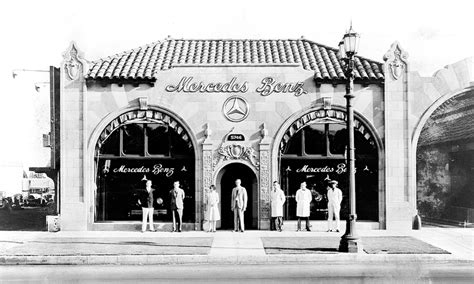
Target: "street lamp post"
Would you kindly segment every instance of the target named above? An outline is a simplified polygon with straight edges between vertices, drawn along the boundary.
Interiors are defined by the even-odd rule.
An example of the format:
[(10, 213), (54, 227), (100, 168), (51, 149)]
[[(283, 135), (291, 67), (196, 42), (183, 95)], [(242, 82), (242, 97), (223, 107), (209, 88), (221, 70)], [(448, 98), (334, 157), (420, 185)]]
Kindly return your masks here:
[(343, 64), (343, 68), (347, 79), (346, 88), (346, 96), (347, 126), (348, 140), (347, 159), (349, 187), (349, 196), (350, 212), (346, 222), (346, 232), (341, 238), (339, 247), (339, 251), (344, 252), (362, 252), (362, 244), (356, 232), (356, 221), (357, 217), (356, 212), (355, 173), (355, 157), (354, 134), (354, 115), (352, 103), (354, 96), (353, 91), (355, 74), (354, 72), (355, 64), (354, 57), (358, 50), (359, 40), (360, 36), (352, 28), (352, 23), (349, 30), (344, 36), (343, 39), (339, 44), (339, 56)]

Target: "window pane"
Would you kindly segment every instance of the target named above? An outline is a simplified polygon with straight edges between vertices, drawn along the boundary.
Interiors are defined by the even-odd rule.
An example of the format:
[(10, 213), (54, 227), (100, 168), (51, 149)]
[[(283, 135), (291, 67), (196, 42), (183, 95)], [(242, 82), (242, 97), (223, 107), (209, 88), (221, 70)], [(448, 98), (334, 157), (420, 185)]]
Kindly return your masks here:
[(346, 145), (347, 145), (347, 135), (346, 126), (342, 124), (330, 124), (329, 127), (329, 136), (330, 150), (331, 154), (344, 154)]
[(168, 156), (169, 154), (170, 147), (169, 134), (168, 127), (164, 125), (158, 124), (147, 124), (148, 149), (148, 153), (154, 155), (164, 155)]
[(302, 151), (301, 141), (302, 137), (302, 131), (301, 131), (297, 133), (292, 137), (291, 137), (283, 152), (283, 154), (301, 155)]
[(115, 130), (105, 141), (101, 148), (100, 149), (100, 154), (105, 155), (103, 154), (115, 155), (119, 155), (119, 144), (120, 132), (119, 130)]
[(315, 154), (326, 155), (326, 143), (325, 128), (325, 124), (314, 124), (306, 126), (304, 130), (305, 148), (305, 154)]
[(171, 152), (173, 156), (181, 156), (185, 155), (186, 156), (191, 155), (193, 154), (193, 150), (189, 147), (187, 142), (183, 140), (183, 138), (178, 134), (174, 131), (173, 130), (170, 134), (171, 142)]
[(123, 150), (124, 154), (143, 155), (144, 153), (144, 133), (142, 124), (130, 124), (122, 126), (123, 136)]

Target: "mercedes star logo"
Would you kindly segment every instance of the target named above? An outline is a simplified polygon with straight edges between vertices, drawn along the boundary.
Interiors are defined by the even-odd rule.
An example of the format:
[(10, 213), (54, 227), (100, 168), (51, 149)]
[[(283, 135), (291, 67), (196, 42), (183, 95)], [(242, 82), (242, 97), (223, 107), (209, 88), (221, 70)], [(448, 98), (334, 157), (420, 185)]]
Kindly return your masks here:
[(249, 107), (248, 103), (243, 97), (239, 96), (231, 96), (224, 102), (222, 110), (225, 117), (229, 120), (233, 122), (238, 122), (242, 121), (248, 116), (249, 112)]

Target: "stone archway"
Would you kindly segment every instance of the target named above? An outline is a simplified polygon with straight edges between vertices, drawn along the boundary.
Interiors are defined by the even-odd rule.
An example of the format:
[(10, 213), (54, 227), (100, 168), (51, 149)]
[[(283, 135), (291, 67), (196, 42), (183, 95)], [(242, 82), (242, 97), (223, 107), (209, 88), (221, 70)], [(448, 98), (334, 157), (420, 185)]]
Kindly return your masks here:
[(474, 132), (472, 125), (474, 118), (474, 89), (469, 89), (462, 92), (453, 94), (442, 98), (434, 103), (424, 114), (415, 131), (413, 147), (416, 154), (414, 159), (416, 164), (416, 207), (420, 216), (426, 221), (431, 221), (435, 223), (474, 223), (474, 217), (474, 193), (472, 187), (474, 172), (474, 149)]
[(221, 200), (220, 204), (221, 214), (221, 221), (216, 225), (220, 228), (229, 229), (233, 229), (233, 212), (231, 212), (231, 195), (235, 180), (239, 178), (242, 182), (242, 186), (246, 188), (248, 197), (247, 210), (245, 213), (245, 227), (248, 229), (257, 229), (259, 216), (258, 206), (259, 200), (257, 175), (255, 173), (250, 167), (245, 164), (237, 162), (230, 163), (222, 167), (219, 171), (216, 177), (216, 189), (219, 194)]
[[(197, 168), (201, 156), (201, 152), (197, 150), (197, 142), (191, 128), (178, 116), (169, 110), (159, 107), (146, 105), (146, 107), (136, 106), (124, 108), (109, 114), (96, 126), (89, 137), (88, 142), (87, 151), (84, 156), (86, 167), (84, 183), (84, 188), (86, 197), (86, 201), (91, 210), (88, 213), (88, 228), (91, 230), (109, 230), (112, 228), (105, 223), (95, 223), (95, 217), (96, 213), (94, 207), (98, 186), (96, 183), (96, 178), (98, 169), (95, 160), (95, 156), (98, 149), (109, 136), (120, 127), (127, 124), (140, 123), (161, 123), (176, 131), (192, 150), (194, 154), (194, 168)], [(195, 201), (194, 212), (195, 220), (193, 220), (194, 225), (192, 225), (193, 229), (198, 229), (200, 224), (201, 206), (198, 205), (202, 199), (201, 192), (196, 188), (200, 188), (198, 174), (194, 178), (194, 184), (193, 188)]]
[[(346, 117), (345, 108), (341, 106), (334, 105), (331, 109), (324, 109), (321, 104), (297, 113), (287, 119), (278, 131), (272, 146), (273, 165), (281, 165), (281, 150), (284, 149), (290, 139), (303, 128), (311, 124), (337, 123), (345, 124)], [(374, 182), (374, 188), (376, 191), (377, 199), (373, 204), (378, 207), (376, 220), (379, 228), (385, 228), (385, 222), (386, 195), (385, 190), (385, 165), (384, 158), (385, 156), (383, 143), (375, 128), (364, 116), (355, 111), (355, 129), (358, 135), (367, 141), (376, 148), (377, 157), (374, 165), (376, 172), (376, 182)], [(282, 170), (278, 167), (274, 167), (272, 174), (275, 177), (283, 177)]]

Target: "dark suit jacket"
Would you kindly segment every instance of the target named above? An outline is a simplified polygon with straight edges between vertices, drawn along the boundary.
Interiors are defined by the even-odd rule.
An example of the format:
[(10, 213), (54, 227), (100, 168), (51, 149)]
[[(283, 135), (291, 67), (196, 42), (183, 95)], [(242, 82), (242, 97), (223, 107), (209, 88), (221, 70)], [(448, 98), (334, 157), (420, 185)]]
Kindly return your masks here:
[(138, 190), (137, 195), (139, 201), (140, 199), (141, 205), (141, 207), (148, 208), (153, 208), (154, 198), (154, 193), (155, 189), (153, 188), (152, 187), (149, 193), (146, 189), (147, 188), (142, 188)]

